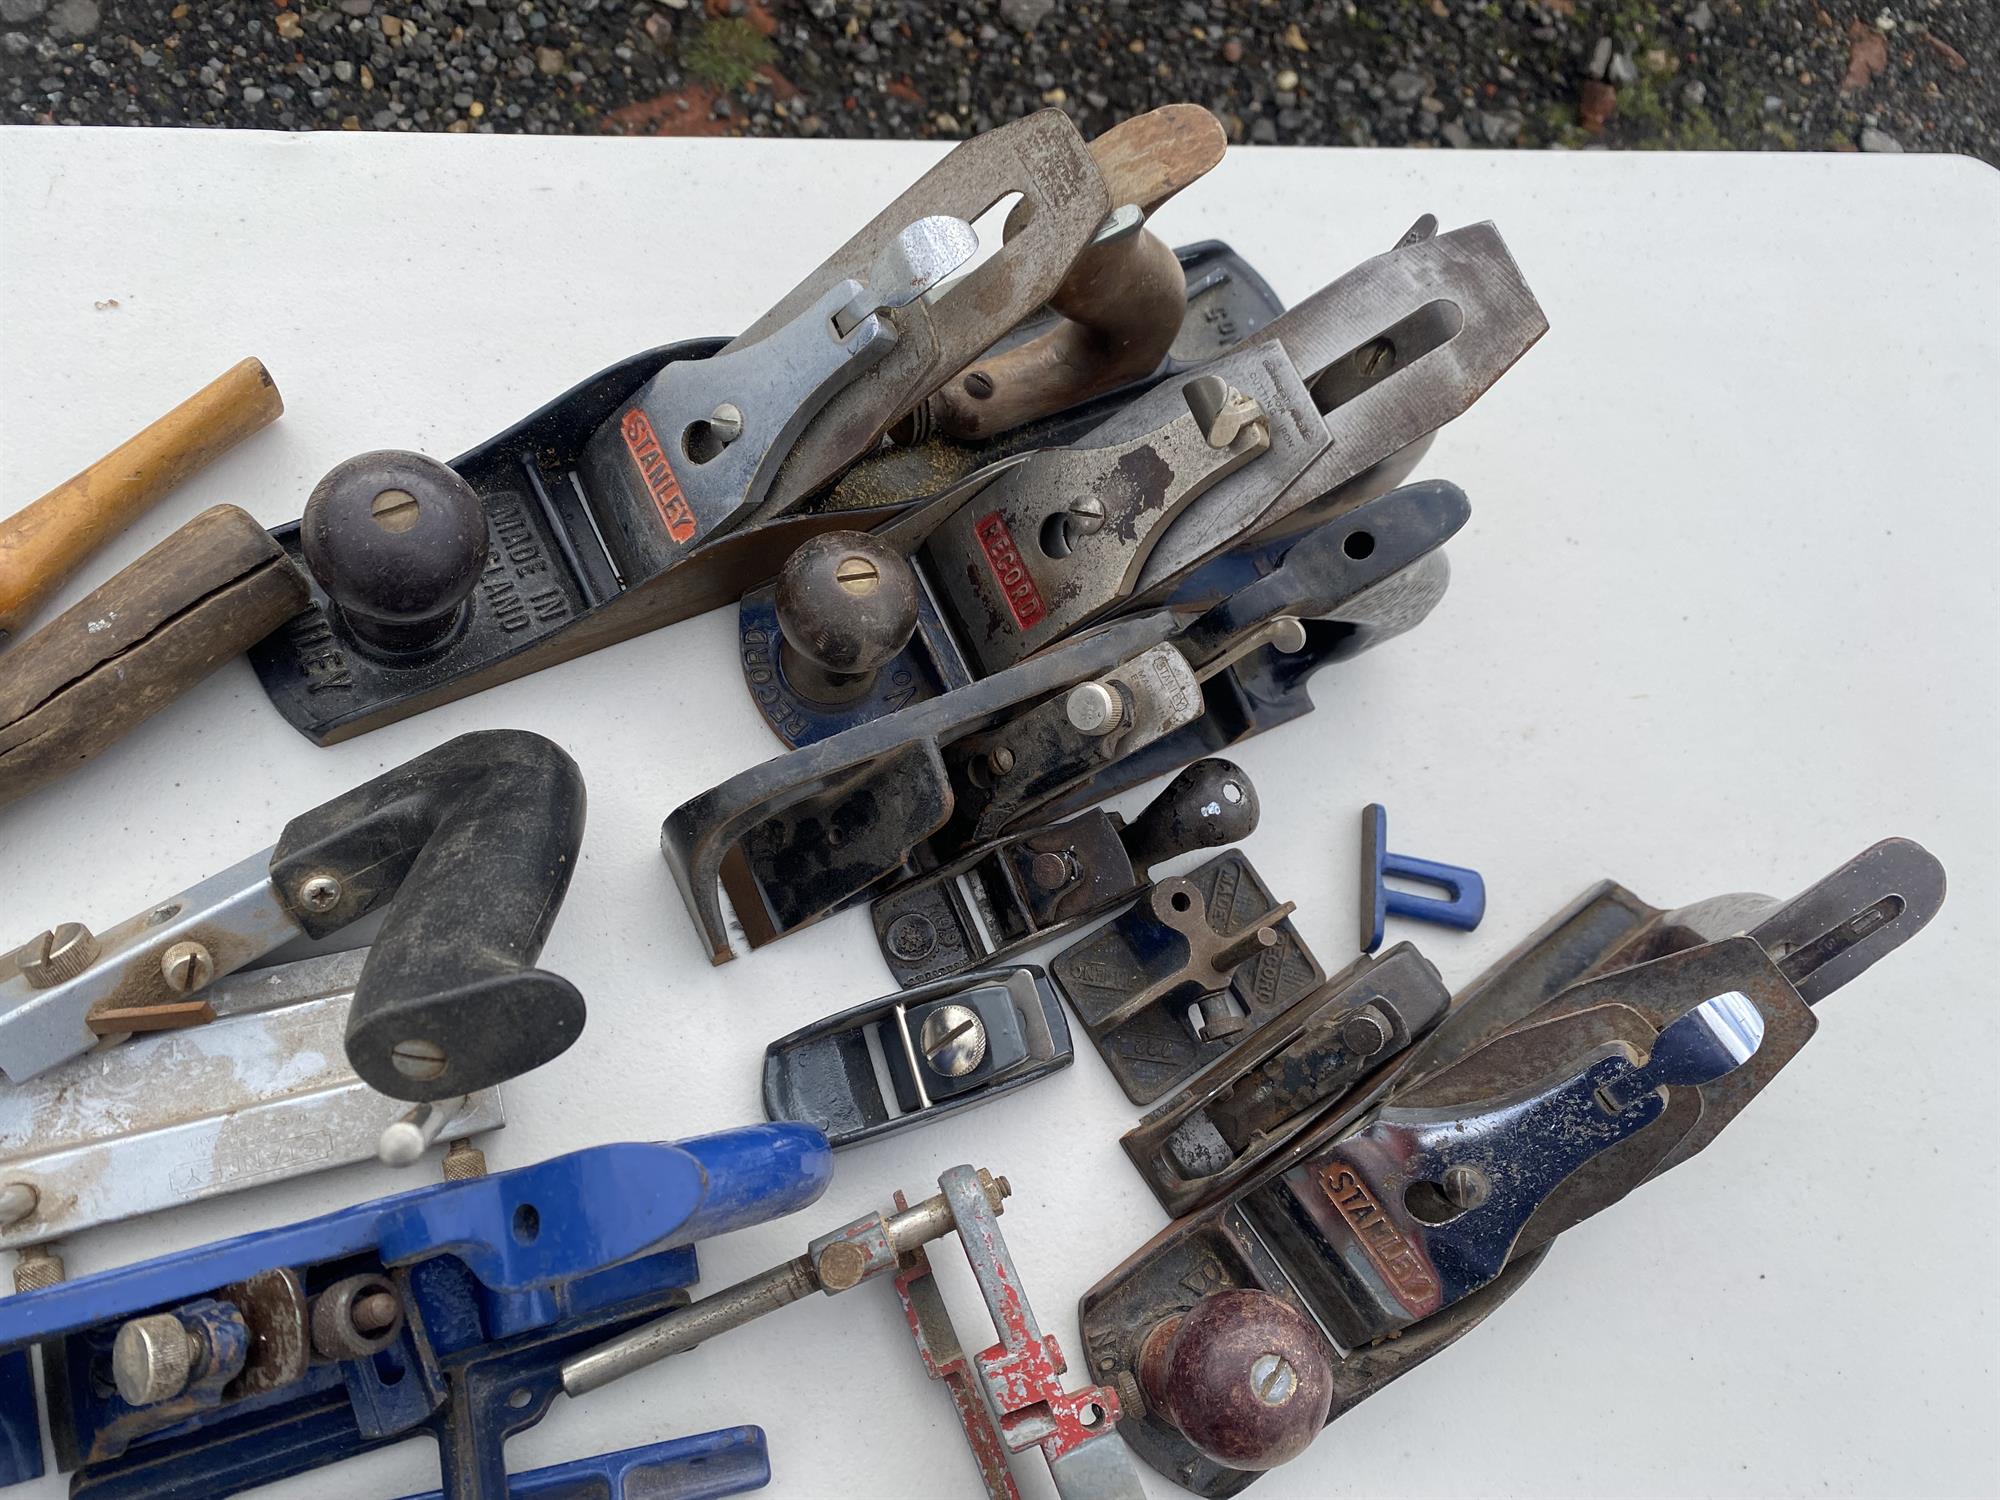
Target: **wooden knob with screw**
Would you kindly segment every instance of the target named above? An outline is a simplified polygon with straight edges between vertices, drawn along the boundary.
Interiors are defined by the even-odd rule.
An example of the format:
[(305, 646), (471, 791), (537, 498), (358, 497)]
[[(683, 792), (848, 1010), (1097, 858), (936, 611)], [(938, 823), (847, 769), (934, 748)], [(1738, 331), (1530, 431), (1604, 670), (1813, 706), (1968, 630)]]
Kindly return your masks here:
[(787, 681), (801, 696), (822, 703), (846, 703), (868, 691), (876, 672), (908, 643), (917, 622), (917, 591), (914, 573), (907, 559), (871, 534), (855, 531), (832, 531), (806, 541), (795, 550), (780, 573), (774, 601), (783, 642), (782, 659)]
[(1292, 1304), (1261, 1290), (1235, 1290), (1208, 1294), (1187, 1312), (1161, 1321), (1146, 1337), (1138, 1363), (1138, 1379), (1150, 1410), (1177, 1428), (1192, 1446), (1213, 1462), (1240, 1471), (1265, 1471), (1298, 1456), (1325, 1424), (1332, 1399), (1332, 1367), (1325, 1343), (1312, 1323)]

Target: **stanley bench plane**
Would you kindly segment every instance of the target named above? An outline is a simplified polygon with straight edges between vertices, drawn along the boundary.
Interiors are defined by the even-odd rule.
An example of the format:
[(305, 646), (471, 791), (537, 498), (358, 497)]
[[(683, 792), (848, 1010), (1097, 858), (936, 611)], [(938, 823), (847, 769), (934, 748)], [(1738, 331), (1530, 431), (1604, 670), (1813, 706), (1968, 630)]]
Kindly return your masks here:
[[(1936, 913), (1944, 894), (1943, 870), (1921, 846), (1894, 838), (1875, 845), (1789, 902), (1733, 895), (1666, 912), (1604, 882), (1472, 984), (1430, 1034), (1360, 1078), (1333, 1069), (1328, 1087), (1258, 1094), (1267, 1048), (1234, 1060), (1244, 1108), (1226, 1101), (1234, 1082), (1211, 1075), (1199, 1091), (1215, 1126), (1237, 1131), (1208, 1184), (1193, 1153), (1183, 1156), (1165, 1201), (1200, 1203), (1085, 1294), (1079, 1312), (1089, 1369), (1119, 1389), (1127, 1440), (1148, 1464), (1200, 1496), (1229, 1496), (1304, 1450), (1322, 1426), (1464, 1335), (1511, 1294), (1543, 1259), (1557, 1235), (1701, 1150), (1811, 1037), (1816, 1003), (1912, 936)], [(1425, 1024), (1425, 974), (1409, 968), (1396, 983), (1406, 1031)]]
[[(21, 1483), (43, 1472), (28, 1348), (40, 1346), (51, 1438), (76, 1500), (146, 1500), (233, 1494), (424, 1434), (437, 1442), (446, 1500), (550, 1493), (538, 1475), (511, 1489), (503, 1452), (504, 1439), (541, 1421), (559, 1393), (563, 1363), (684, 1303), (698, 1275), (696, 1241), (797, 1211), (820, 1198), (832, 1171), (824, 1137), (806, 1125), (759, 1125), (670, 1144), (606, 1144), (520, 1168), (445, 1183), (0, 1300), (0, 1451), (0, 1484)], [(761, 1435), (736, 1432), (685, 1441), (662, 1473), (658, 1454), (605, 1455), (592, 1478), (632, 1474), (628, 1495), (718, 1495), (751, 1487), (763, 1466)]]
[(1167, 376), (1070, 442), (1009, 455), (946, 486), (870, 532), (843, 529), (804, 542), (772, 585), (747, 593), (738, 611), (745, 679), (762, 714), (787, 745), (808, 744), (1015, 666), (1098, 621), (1165, 603), (1208, 606), (1268, 568), (1299, 533), (1380, 494), (1409, 473), (1434, 431), (1469, 408), (1547, 330), (1545, 318), (1492, 224), (1479, 224), (1440, 235), (1428, 215), (1405, 238), (1214, 358)]
[[(1224, 133), (1206, 109), (1177, 104), (1128, 121), (1087, 146), (1061, 111), (1047, 110), (963, 142), (735, 340), (697, 339), (646, 351), (600, 373), (448, 466), (411, 452), (369, 452), (337, 467), (317, 487), (302, 521), (275, 536), (313, 578), (312, 606), (251, 654), (279, 711), (317, 742), (328, 743), (726, 603), (767, 578), (802, 539), (840, 523), (814, 497), (892, 431), (970, 444), (1143, 382), (1166, 365), (1187, 321), (1238, 337), (1269, 317), (1268, 292), (1221, 250), (1199, 251), (1202, 308), (1190, 310), (1183, 261), (1140, 226), (1144, 217), (1220, 159)], [(981, 261), (974, 220), (1015, 195), (1003, 242)], [(869, 521), (899, 513), (913, 491), (882, 499)], [(1022, 335), (1046, 304), (1061, 316)]]
[(1288, 542), (1266, 571), (1207, 607), (1164, 605), (1082, 630), (978, 680), (863, 723), (744, 771), (675, 809), (664, 822), (661, 846), (689, 910), (718, 964), (732, 956), (720, 895), (724, 887), (753, 949), (904, 880), (950, 866), (1003, 835), (1075, 812), (1311, 710), (1305, 682), (1315, 667), (1350, 657), (1419, 623), (1442, 595), (1448, 575), (1440, 547), (1470, 516), (1463, 492), (1435, 480), (1406, 486), (1363, 502)]

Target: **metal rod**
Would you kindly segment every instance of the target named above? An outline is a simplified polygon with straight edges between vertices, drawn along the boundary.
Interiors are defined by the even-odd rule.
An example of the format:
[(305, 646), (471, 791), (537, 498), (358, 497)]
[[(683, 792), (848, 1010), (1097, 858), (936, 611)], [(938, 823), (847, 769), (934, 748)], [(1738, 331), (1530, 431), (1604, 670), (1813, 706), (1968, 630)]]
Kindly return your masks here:
[(561, 1367), (562, 1386), (571, 1397), (579, 1396), (801, 1299), (820, 1289), (810, 1258), (802, 1256), (667, 1314), (654, 1322), (571, 1359)]

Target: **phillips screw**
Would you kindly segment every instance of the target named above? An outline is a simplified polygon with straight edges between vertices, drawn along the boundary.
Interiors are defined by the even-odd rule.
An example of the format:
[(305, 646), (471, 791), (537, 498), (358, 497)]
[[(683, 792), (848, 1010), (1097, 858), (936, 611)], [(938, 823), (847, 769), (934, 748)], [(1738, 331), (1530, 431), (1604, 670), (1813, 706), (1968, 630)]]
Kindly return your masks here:
[(301, 902), (310, 911), (321, 913), (331, 910), (339, 901), (342, 889), (339, 880), (330, 875), (320, 874), (310, 877), (300, 885), (299, 894)]

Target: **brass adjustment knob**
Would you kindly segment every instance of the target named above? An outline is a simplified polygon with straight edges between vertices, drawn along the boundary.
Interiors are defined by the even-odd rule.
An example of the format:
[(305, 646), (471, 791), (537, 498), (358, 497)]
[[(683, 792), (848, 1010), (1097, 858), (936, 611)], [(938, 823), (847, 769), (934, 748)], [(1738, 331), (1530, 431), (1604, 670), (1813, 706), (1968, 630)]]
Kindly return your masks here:
[(120, 1396), (129, 1406), (147, 1406), (169, 1400), (183, 1391), (204, 1347), (174, 1314), (166, 1313), (134, 1319), (121, 1326), (114, 1339), (112, 1354), (113, 1381)]
[(13, 955), (22, 976), (33, 989), (47, 989), (76, 977), (94, 962), (100, 951), (100, 945), (88, 928), (81, 923), (67, 922), (37, 936)]

